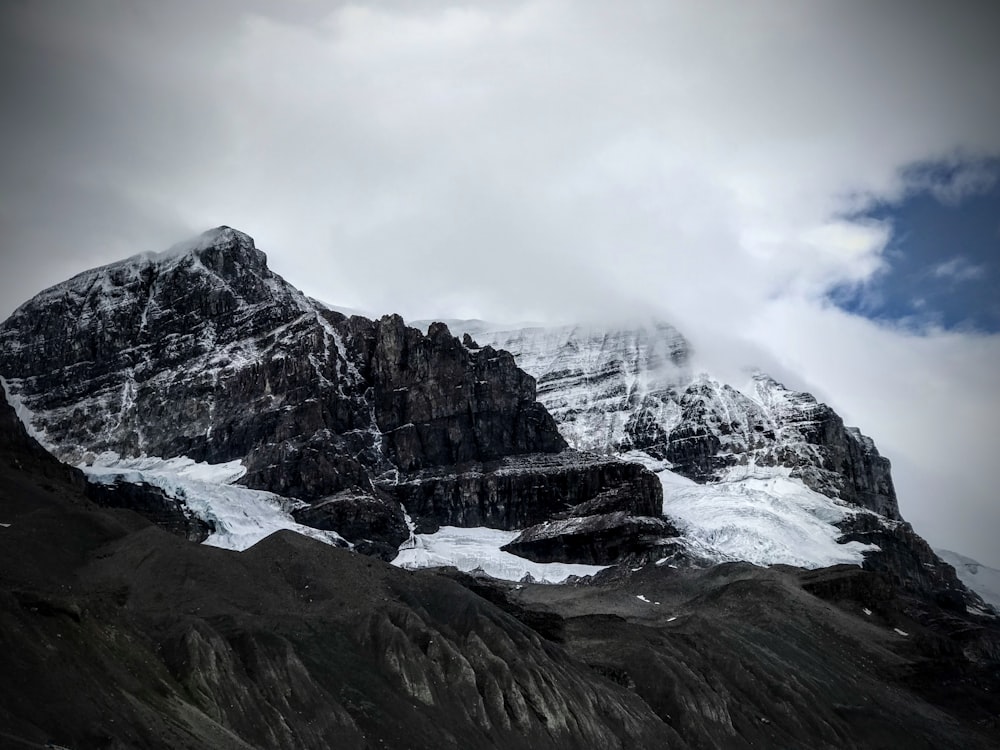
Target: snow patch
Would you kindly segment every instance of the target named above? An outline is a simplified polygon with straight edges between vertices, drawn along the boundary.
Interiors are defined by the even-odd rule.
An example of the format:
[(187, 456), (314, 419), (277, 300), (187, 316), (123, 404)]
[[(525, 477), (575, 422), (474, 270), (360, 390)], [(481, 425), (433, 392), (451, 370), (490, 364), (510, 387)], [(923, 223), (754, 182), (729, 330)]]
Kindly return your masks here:
[(117, 481), (148, 484), (158, 487), (171, 497), (181, 500), (197, 518), (215, 525), (215, 531), (203, 543), (207, 545), (239, 551), (245, 550), (278, 530), (287, 529), (335, 546), (350, 546), (336, 532), (319, 530), (296, 523), (290, 512), (302, 503), (269, 492), (251, 489), (233, 484), (247, 472), (240, 460), (217, 464), (198, 462), (184, 456), (167, 459), (154, 457), (122, 458), (112, 453), (102, 453), (90, 464), (79, 464), (91, 482), (113, 485)]
[(861, 565), (864, 552), (879, 550), (877, 546), (858, 542), (838, 543), (841, 533), (835, 524), (857, 510), (810, 489), (799, 479), (790, 477), (788, 469), (769, 467), (739, 467), (721, 482), (701, 485), (665, 469), (657, 473), (664, 490), (663, 513), (675, 522), (685, 537), (691, 551), (714, 562), (746, 561), (763, 566), (785, 564), (808, 568), (817, 568), (844, 563)]
[(548, 583), (561, 583), (571, 576), (589, 576), (603, 570), (606, 566), (554, 563), (536, 563), (499, 549), (518, 536), (520, 531), (505, 531), (481, 527), (469, 528), (443, 526), (435, 534), (412, 534), (409, 540), (401, 545), (399, 554), (391, 564), (408, 569), (431, 567), (453, 566), (464, 572), (480, 571), (494, 578), (518, 582), (528, 576), (535, 582)]

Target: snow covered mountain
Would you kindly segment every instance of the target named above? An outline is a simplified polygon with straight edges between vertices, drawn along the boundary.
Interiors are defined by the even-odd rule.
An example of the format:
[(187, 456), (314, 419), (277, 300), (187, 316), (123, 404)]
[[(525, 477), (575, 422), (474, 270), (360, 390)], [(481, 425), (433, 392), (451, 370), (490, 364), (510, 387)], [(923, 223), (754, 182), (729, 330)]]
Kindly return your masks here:
[[(178, 501), (168, 511), (191, 510), (216, 527), (209, 540), (245, 547), (275, 529), (308, 526), (332, 539), (339, 533), (359, 549), (391, 559), (410, 535), (404, 516), (408, 512), (423, 533), (443, 525), (484, 526), (505, 530), (525, 528), (607, 492), (617, 497), (616, 512), (658, 512), (661, 492), (655, 477), (639, 465), (568, 450), (551, 417), (535, 399), (535, 383), (504, 351), (467, 349), (442, 326), (432, 326), (426, 336), (393, 315), (376, 321), (342, 314), (308, 298), (270, 270), (251, 237), (225, 226), (160, 254), (145, 254), (86, 272), (33, 297), (0, 326), (0, 371), (8, 397), (36, 436), (61, 460), (84, 466), (99, 481), (139, 481)], [(232, 510), (242, 502), (261, 518), (246, 520)], [(198, 481), (177, 467), (192, 467), (215, 482)]]
[[(637, 450), (666, 461), (681, 474), (702, 482), (725, 478), (733, 467), (785, 467), (811, 488), (898, 521), (899, 514), (888, 461), (879, 455), (872, 441), (855, 428), (845, 427), (839, 417), (809, 394), (791, 391), (766, 375), (757, 373), (742, 391), (689, 368), (689, 344), (674, 327), (660, 321), (632, 327), (602, 328), (587, 326), (493, 330), (480, 320), (470, 327), (477, 343), (511, 351), (519, 365), (538, 380), (538, 397), (559, 423), (560, 430), (572, 447), (615, 453)], [(467, 333), (462, 321), (449, 321), (456, 333)]]
[[(461, 342), (441, 323), (419, 330), (390, 315), (377, 320), (344, 314), (308, 298), (270, 271), (250, 237), (224, 226), (162, 254), (139, 256), (79, 275), (24, 303), (0, 328), (0, 607), (1, 736), (27, 746), (364, 748), (789, 747), (995, 747), (1000, 623), (900, 517), (886, 459), (827, 407), (762, 375), (741, 390), (691, 371), (686, 341), (670, 326), (507, 331), (500, 339), (540, 380), (518, 367), (513, 354), (490, 345), (485, 325)], [(964, 561), (959, 573), (983, 580), (984, 569)]]
[[(23, 304), (0, 328), (0, 370), (6, 393), (30, 428), (59, 458), (83, 466), (95, 482), (151, 487), (146, 505), (175, 518), (192, 513), (211, 527), (208, 542), (243, 549), (277, 528), (295, 529), (408, 565), (444, 559), (470, 568), (470, 539), (449, 529), (478, 527), (518, 534), (502, 541), (505, 551), (477, 544), (483, 567), (556, 580), (560, 576), (527, 565), (642, 563), (687, 564), (737, 560), (814, 567), (838, 563), (865, 564), (921, 591), (962, 591), (961, 584), (900, 518), (888, 463), (867, 438), (809, 395), (793, 392), (762, 374), (741, 390), (690, 369), (690, 346), (678, 331), (662, 321), (634, 327), (568, 327), (492, 330), (481, 321), (451, 323), (462, 342), (442, 323), (427, 324), (426, 334), (389, 315), (377, 320), (347, 316), (307, 297), (268, 269), (265, 255), (242, 232), (224, 226), (160, 254), (138, 256), (78, 275)], [(509, 551), (529, 559), (513, 568)]]
[(538, 380), (538, 398), (552, 414), (570, 445), (638, 461), (659, 475), (664, 491), (663, 514), (681, 529), (679, 545), (684, 557), (712, 562), (747, 560), (763, 565), (782, 564), (815, 567), (840, 563), (861, 564), (889, 575), (903, 585), (923, 592), (961, 588), (952, 572), (900, 516), (889, 461), (880, 455), (873, 441), (809, 394), (793, 391), (761, 372), (738, 388), (691, 368), (691, 346), (675, 328), (661, 320), (625, 326), (569, 326), (508, 328), (483, 321), (447, 320), (447, 324), (470, 346), (490, 346), (510, 350), (518, 364)]

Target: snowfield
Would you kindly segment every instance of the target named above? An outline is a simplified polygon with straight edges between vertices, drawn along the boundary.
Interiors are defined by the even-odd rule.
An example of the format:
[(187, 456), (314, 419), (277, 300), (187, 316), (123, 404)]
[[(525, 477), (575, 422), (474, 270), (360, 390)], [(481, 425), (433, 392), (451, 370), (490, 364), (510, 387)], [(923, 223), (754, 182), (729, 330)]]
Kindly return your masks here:
[(521, 532), (499, 530), (481, 527), (469, 528), (443, 526), (435, 534), (411, 534), (411, 538), (401, 546), (399, 554), (391, 564), (408, 569), (428, 567), (453, 566), (465, 572), (480, 571), (492, 577), (504, 580), (520, 581), (529, 575), (536, 583), (561, 583), (571, 576), (588, 576), (603, 570), (606, 566), (554, 563), (537, 563), (500, 550), (502, 546), (513, 540)]
[(347, 542), (335, 532), (318, 530), (298, 523), (291, 517), (291, 511), (298, 503), (268, 492), (246, 488), (232, 484), (246, 473), (239, 460), (218, 464), (201, 463), (185, 457), (166, 459), (146, 457), (124, 459), (114, 454), (104, 452), (91, 464), (78, 465), (91, 482), (110, 484), (120, 481), (149, 484), (158, 487), (170, 496), (182, 500), (194, 517), (214, 524), (215, 530), (203, 544), (239, 551), (244, 550), (278, 530), (287, 529), (335, 546), (349, 546)]
[[(664, 489), (663, 513), (679, 527), (691, 552), (709, 562), (746, 561), (763, 566), (783, 564), (815, 568), (841, 563), (862, 564), (864, 552), (878, 549), (858, 542), (838, 543), (840, 533), (834, 524), (856, 510), (811, 490), (783, 469), (757, 467), (735, 472), (725, 481), (700, 485), (665, 468), (643, 454), (629, 453), (626, 458), (642, 462), (655, 471)], [(299, 503), (265, 491), (250, 489), (234, 484), (246, 472), (240, 461), (217, 464), (200, 463), (185, 457), (166, 459), (147, 457), (125, 459), (106, 452), (89, 464), (79, 465), (91, 481), (109, 484), (120, 481), (149, 483), (183, 502), (193, 515), (216, 526), (204, 544), (242, 551), (279, 529), (288, 529), (336, 546), (350, 546), (335, 532), (317, 530), (296, 522), (290, 513)], [(592, 576), (605, 566), (534, 562), (500, 550), (517, 536), (519, 531), (444, 526), (436, 534), (412, 534), (392, 564), (405, 568), (452, 566), (467, 572), (478, 570), (497, 579), (519, 581), (528, 576), (539, 582), (559, 583), (571, 576)]]
[(761, 566), (784, 564), (808, 568), (817, 568), (844, 563), (861, 565), (866, 551), (877, 551), (879, 547), (858, 542), (838, 543), (841, 531), (834, 525), (848, 515), (858, 511), (814, 491), (778, 470), (764, 471), (757, 469), (758, 473), (711, 484), (699, 485), (668, 470), (657, 472), (664, 489), (663, 513), (676, 522), (695, 551), (716, 561), (744, 560)]
[(879, 550), (877, 546), (858, 542), (838, 543), (841, 533), (835, 524), (851, 514), (865, 512), (810, 489), (799, 479), (790, 477), (788, 468), (752, 466), (731, 468), (723, 481), (701, 485), (664, 467), (664, 463), (638, 451), (625, 453), (623, 458), (640, 463), (656, 473), (663, 487), (663, 514), (675, 523), (692, 553), (711, 562), (745, 561), (762, 566), (784, 564), (808, 568), (818, 568), (838, 564), (862, 564), (865, 552)]
[[(166, 459), (152, 457), (122, 458), (109, 452), (97, 457), (92, 463), (79, 466), (92, 482), (112, 484), (118, 481), (151, 484), (183, 502), (194, 516), (215, 525), (215, 531), (203, 543), (241, 552), (278, 530), (287, 529), (336, 546), (350, 546), (341, 536), (331, 531), (322, 531), (297, 523), (290, 514), (298, 503), (268, 492), (250, 489), (233, 484), (246, 473), (239, 460), (220, 464), (201, 463), (185, 457)], [(602, 570), (603, 566), (536, 563), (499, 550), (521, 532), (478, 528), (442, 527), (436, 534), (411, 535), (392, 564), (409, 569), (428, 567), (453, 566), (467, 572), (479, 570), (497, 579), (519, 581), (528, 576), (538, 582), (559, 583), (571, 576), (587, 576)]]

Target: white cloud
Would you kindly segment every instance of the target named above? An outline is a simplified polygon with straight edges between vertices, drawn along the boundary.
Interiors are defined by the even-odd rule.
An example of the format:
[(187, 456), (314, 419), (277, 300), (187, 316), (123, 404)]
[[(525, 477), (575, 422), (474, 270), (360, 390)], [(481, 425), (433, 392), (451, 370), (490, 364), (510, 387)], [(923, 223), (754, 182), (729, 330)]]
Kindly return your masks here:
[(931, 270), (931, 274), (935, 277), (952, 280), (957, 282), (973, 280), (981, 277), (985, 275), (986, 270), (984, 266), (974, 264), (967, 259), (959, 256), (957, 256), (934, 266)]

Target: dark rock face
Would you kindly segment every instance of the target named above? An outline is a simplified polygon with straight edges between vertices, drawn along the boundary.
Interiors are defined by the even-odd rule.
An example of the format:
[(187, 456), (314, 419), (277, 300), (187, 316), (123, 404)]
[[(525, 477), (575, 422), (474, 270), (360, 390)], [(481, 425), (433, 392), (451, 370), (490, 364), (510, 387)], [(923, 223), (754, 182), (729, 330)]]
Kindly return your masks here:
[(577, 516), (543, 523), (526, 529), (501, 549), (537, 562), (559, 562), (610, 565), (625, 559), (640, 556), (652, 549), (661, 547), (677, 534), (676, 529), (664, 519), (632, 515), (623, 511), (602, 514)]
[(434, 531), (438, 525), (474, 526), (513, 529), (534, 525), (591, 500), (618, 504), (648, 515), (659, 515), (662, 504), (662, 487), (654, 475), (638, 465), (570, 451), (559, 454), (537, 454), (504, 458), (497, 462), (479, 463), (461, 466), (448, 473), (421, 472), (395, 484), (379, 485), (399, 499), (416, 522), (420, 531)]
[(609, 565), (629, 560), (647, 562), (664, 557), (673, 546), (678, 530), (658, 513), (661, 503), (654, 493), (649, 492), (641, 475), (638, 480), (617, 485), (565, 511), (553, 514), (551, 519), (525, 529), (511, 542), (504, 546), (504, 550), (537, 562), (555, 562)]
[(129, 509), (141, 515), (153, 523), (171, 533), (193, 542), (202, 542), (215, 530), (213, 525), (194, 516), (182, 501), (169, 496), (160, 488), (144, 483), (132, 483), (119, 481), (113, 484), (87, 484), (86, 495), (96, 504), (103, 507)]
[(518, 368), (510, 354), (487, 347), (473, 352), (461, 344), (443, 324), (432, 324), (426, 337), (416, 329), (406, 327), (399, 316), (388, 316), (379, 322), (371, 368), (375, 389), (375, 414), (387, 454), (401, 471), (410, 472), (430, 467), (496, 459), (509, 455), (559, 452), (567, 447), (550, 415), (535, 400), (535, 380)]
[(958, 579), (954, 568), (941, 560), (923, 538), (918, 535), (908, 523), (903, 522), (887, 525), (881, 522), (877, 517), (866, 514), (858, 514), (847, 518), (839, 525), (844, 532), (844, 541), (859, 541), (878, 545), (881, 550), (879, 554), (865, 556), (864, 568), (883, 575), (899, 590), (941, 602), (949, 602), (963, 611), (967, 603), (985, 607), (977, 595), (967, 589)]
[[(185, 247), (158, 256), (140, 257), (90, 271), (42, 293), (18, 309), (0, 329), (0, 366), (11, 387), (35, 413), (36, 426), (45, 431), (62, 458), (77, 462), (90, 453), (110, 451), (123, 455), (187, 456), (212, 463), (243, 458), (258, 487), (308, 496), (351, 484), (365, 472), (354, 460), (325, 461), (321, 454), (352, 457), (365, 447), (364, 431), (371, 425), (370, 410), (365, 404), (325, 312), (271, 273), (249, 236), (221, 227)], [(277, 477), (267, 468), (284, 460), (285, 476)]]
[[(266, 259), (247, 235), (223, 226), (165, 254), (135, 258), (90, 271), (35, 296), (0, 327), (0, 371), (60, 457), (75, 463), (106, 451), (121, 455), (182, 456), (214, 464), (239, 459), (247, 470), (240, 483), (315, 504), (345, 492), (357, 502), (319, 505), (298, 515), (327, 529), (339, 521), (383, 557), (401, 533), (401, 500), (424, 524), (481, 523), (505, 528), (544, 520), (549, 510), (567, 508), (643, 471), (610, 461), (579, 457), (562, 463), (557, 481), (545, 467), (537, 483), (531, 476), (541, 459), (529, 459), (512, 474), (491, 474), (507, 457), (558, 454), (567, 447), (551, 416), (535, 401), (535, 383), (505, 351), (464, 346), (442, 325), (433, 325), (426, 336), (393, 315), (376, 321), (341, 315), (302, 295), (266, 267)], [(456, 484), (452, 467), (474, 464), (477, 479)]]
[(295, 510), (292, 515), (299, 523), (318, 529), (335, 531), (354, 544), (358, 551), (388, 560), (394, 559), (400, 545), (410, 536), (404, 516), (398, 504), (387, 498), (375, 494), (354, 489), (344, 490), (329, 497), (320, 499), (309, 506)]

